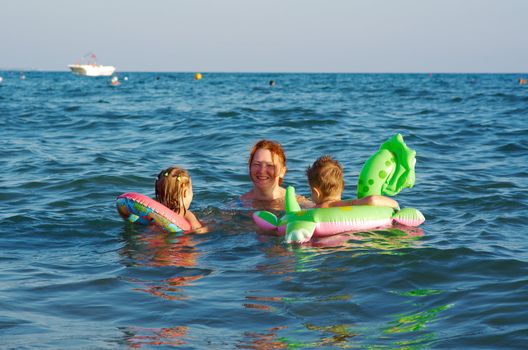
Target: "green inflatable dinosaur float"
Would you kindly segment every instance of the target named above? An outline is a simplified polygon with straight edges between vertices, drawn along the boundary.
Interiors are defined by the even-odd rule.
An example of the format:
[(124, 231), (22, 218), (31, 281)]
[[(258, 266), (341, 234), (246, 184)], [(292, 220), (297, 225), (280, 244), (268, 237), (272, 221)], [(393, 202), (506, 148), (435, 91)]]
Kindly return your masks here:
[[(396, 210), (390, 207), (374, 206), (353, 206), (322, 208), (315, 208), (302, 210), (297, 202), (294, 188), (290, 186), (286, 190), (285, 205), (286, 214), (280, 220), (272, 213), (265, 211), (258, 211), (253, 214), (253, 219), (258, 226), (266, 230), (276, 230), (281, 234), (285, 235), (285, 241), (301, 243), (309, 241), (313, 237), (323, 237), (351, 231), (358, 231), (390, 226), (396, 223), (407, 226), (418, 226), (426, 220), (419, 210), (411, 208)], [(411, 188), (415, 181), (415, 151), (406, 146), (401, 135), (397, 134), (382, 145), (379, 150), (367, 160), (360, 174), (358, 182), (358, 199), (371, 195), (387, 195), (392, 196), (398, 193), (404, 188)]]

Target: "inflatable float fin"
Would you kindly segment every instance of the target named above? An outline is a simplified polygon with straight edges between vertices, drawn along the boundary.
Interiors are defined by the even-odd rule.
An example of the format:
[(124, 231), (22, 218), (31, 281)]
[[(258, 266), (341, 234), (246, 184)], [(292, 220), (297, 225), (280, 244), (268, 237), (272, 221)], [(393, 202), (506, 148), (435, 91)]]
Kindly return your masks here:
[(360, 199), (370, 195), (380, 195), (393, 196), (397, 194), (404, 188), (413, 188), (415, 181), (415, 160), (416, 151), (409, 148), (405, 143), (401, 134), (396, 134), (380, 146), (379, 150), (366, 161), (361, 171), (358, 179), (357, 196)]
[(392, 152), (396, 161), (396, 166), (393, 174), (384, 186), (384, 192), (388, 195), (393, 196), (400, 192), (404, 188), (413, 188), (415, 181), (415, 173), (414, 169), (416, 161), (415, 157), (416, 151), (409, 148), (405, 143), (401, 134), (397, 134), (381, 146), (381, 149), (386, 149)]
[(420, 225), (425, 221), (425, 217), (423, 215), (419, 210), (412, 208), (404, 208), (393, 215), (393, 220), (402, 225), (412, 227), (416, 227)]
[(286, 230), (285, 241), (287, 243), (304, 243), (310, 241), (314, 233), (317, 224), (315, 222), (301, 221), (294, 221), (287, 224)]
[(285, 198), (285, 209), (286, 213), (297, 212), (301, 210), (301, 208), (297, 201), (296, 197), (295, 188), (292, 186), (288, 186), (286, 191)]
[(273, 213), (266, 211), (257, 211), (252, 214), (254, 222), (258, 225), (257, 226), (265, 230), (276, 230), (278, 226), (278, 218)]

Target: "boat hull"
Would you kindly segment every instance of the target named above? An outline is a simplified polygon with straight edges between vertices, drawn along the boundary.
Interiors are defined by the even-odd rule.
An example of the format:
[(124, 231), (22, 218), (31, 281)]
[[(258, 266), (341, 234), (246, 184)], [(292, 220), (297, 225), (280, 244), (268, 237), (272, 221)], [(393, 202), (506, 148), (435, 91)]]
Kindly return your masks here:
[(115, 72), (116, 68), (112, 66), (107, 66), (87, 64), (85, 65), (74, 64), (68, 66), (72, 72), (72, 73), (80, 75), (89, 76), (111, 76)]

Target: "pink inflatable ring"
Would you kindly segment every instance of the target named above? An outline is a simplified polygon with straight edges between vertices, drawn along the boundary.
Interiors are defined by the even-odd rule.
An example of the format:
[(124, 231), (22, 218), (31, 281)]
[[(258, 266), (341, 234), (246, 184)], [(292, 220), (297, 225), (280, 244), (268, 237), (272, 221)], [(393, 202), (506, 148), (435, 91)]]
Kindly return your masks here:
[(160, 203), (147, 196), (137, 193), (129, 192), (131, 193), (124, 193), (116, 198), (116, 205), (118, 213), (125, 219), (131, 222), (135, 222), (146, 225), (153, 224), (158, 226), (170, 232), (179, 232), (191, 230), (191, 224), (182, 216), (177, 214), (173, 211)]

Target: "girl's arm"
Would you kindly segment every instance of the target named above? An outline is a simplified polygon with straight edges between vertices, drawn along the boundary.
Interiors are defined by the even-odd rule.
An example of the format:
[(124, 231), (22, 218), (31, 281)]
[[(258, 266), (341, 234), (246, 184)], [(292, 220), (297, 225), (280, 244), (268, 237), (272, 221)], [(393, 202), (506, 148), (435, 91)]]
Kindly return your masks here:
[(185, 219), (187, 219), (191, 225), (191, 229), (193, 230), (197, 230), (199, 229), (198, 233), (206, 233), (208, 230), (196, 217), (191, 211), (187, 210), (186, 214), (185, 215)]

